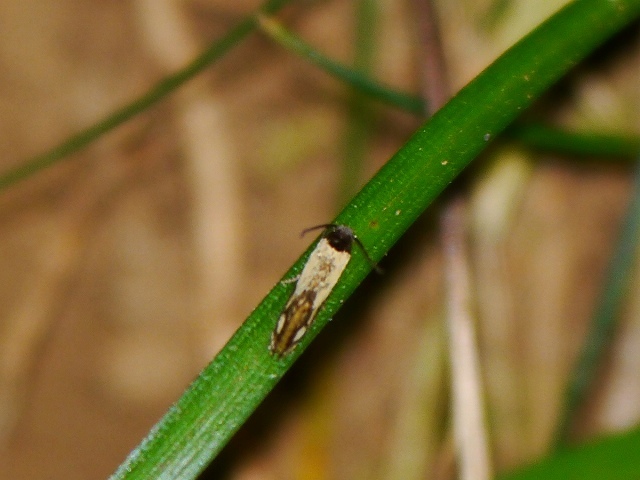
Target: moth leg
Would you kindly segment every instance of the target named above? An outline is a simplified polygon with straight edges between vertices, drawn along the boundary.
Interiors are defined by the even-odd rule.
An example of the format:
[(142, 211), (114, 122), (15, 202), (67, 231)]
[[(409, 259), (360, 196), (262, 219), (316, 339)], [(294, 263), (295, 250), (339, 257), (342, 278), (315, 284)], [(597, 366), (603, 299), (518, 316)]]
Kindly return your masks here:
[(297, 282), (300, 279), (301, 275), (299, 274), (291, 278), (282, 280), (280, 283), (283, 285), (286, 285)]

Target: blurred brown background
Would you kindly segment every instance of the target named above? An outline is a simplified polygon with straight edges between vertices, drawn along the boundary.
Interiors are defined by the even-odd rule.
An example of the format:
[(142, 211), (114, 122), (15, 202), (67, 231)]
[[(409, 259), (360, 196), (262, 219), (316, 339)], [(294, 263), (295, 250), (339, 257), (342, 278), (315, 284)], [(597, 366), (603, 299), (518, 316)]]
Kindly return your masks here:
[[(348, 126), (349, 89), (256, 33), (211, 68), (169, 98), (65, 161), (0, 193), (0, 478), (82, 479), (107, 477), (212, 357), (309, 242), (298, 237), (302, 228), (329, 221), (347, 199), (340, 190)], [(630, 191), (630, 168), (540, 156), (514, 146), (497, 145), (481, 162), (471, 181), (470, 222), (480, 347), (492, 451), (499, 471), (543, 455), (554, 431), (566, 378), (585, 331)], [(447, 359), (443, 323), (441, 260), (433, 215), (426, 215), (401, 249), (392, 250), (384, 265), (388, 273), (365, 284), (257, 414), (273, 421), (244, 428), (219, 461), (217, 478), (451, 478), (452, 447), (448, 414)], [(177, 70), (259, 4), (204, 0), (56, 1), (0, 0), (0, 167), (4, 171), (53, 146), (141, 94), (166, 74)], [(503, 17), (489, 26), (492, 2), (436, 2), (452, 86), (456, 91), (505, 49), (565, 2), (511, 1)], [(576, 129), (634, 133), (638, 124), (637, 52), (628, 52), (625, 58), (582, 73), (548, 118)], [(632, 289), (624, 321), (595, 391), (576, 429), (576, 438), (633, 425), (639, 418), (640, 306)], [(379, 1), (374, 77), (407, 92), (419, 92), (421, 63), (413, 2)], [(355, 7), (350, 1), (296, 3), (281, 15), (283, 22), (321, 51), (347, 64), (352, 63)], [(420, 119), (377, 105), (373, 106), (365, 166), (353, 183), (361, 186), (420, 124)]]

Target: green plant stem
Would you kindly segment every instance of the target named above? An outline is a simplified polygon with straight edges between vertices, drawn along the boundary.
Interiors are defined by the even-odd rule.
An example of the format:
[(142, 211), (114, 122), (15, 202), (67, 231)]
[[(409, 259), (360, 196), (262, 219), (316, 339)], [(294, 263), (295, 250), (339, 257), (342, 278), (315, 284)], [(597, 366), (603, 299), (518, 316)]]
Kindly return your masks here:
[(377, 82), (361, 72), (328, 58), (288, 30), (275, 19), (267, 16), (260, 16), (259, 25), (262, 31), (273, 40), (288, 50), (304, 58), (358, 91), (362, 94), (379, 101), (396, 107), (423, 117), (427, 114), (425, 103), (421, 98), (392, 89)]
[[(15, 168), (0, 175), (0, 191), (33, 174), (54, 164), (61, 159), (85, 147), (90, 143), (106, 133), (144, 111), (170, 94), (220, 58), (256, 28), (258, 13), (251, 15), (241, 22), (223, 38), (215, 42), (200, 55), (184, 68), (172, 75), (165, 77), (144, 95), (114, 112), (104, 119), (71, 137), (49, 151), (29, 159)], [(267, 0), (258, 11), (262, 14), (272, 14), (278, 11), (291, 0)]]
[[(427, 103), (420, 97), (402, 92), (381, 84), (363, 73), (338, 62), (332, 60), (302, 40), (286, 28), (274, 18), (262, 15), (259, 20), (260, 29), (281, 46), (313, 63), (329, 74), (355, 89), (361, 94), (378, 101), (422, 117), (426, 116)], [(532, 148), (546, 151), (583, 157), (610, 157), (632, 159), (640, 150), (640, 139), (636, 137), (625, 137), (613, 134), (609, 135), (597, 133), (576, 133), (537, 123), (518, 123), (509, 127), (503, 134), (508, 138), (519, 141)]]
[[(579, 0), (569, 5), (511, 48), (462, 90), (415, 133), (336, 218), (336, 223), (349, 225), (357, 234), (372, 258), (377, 262), (455, 177), (501, 132), (540, 95), (597, 46), (640, 15), (640, 0)], [(271, 332), (293, 287), (289, 284), (278, 283), (254, 311), (222, 350), (114, 474), (113, 479), (194, 479), (224, 446), (369, 272), (371, 267), (358, 249), (354, 249), (350, 263), (307, 333), (293, 352), (281, 358), (272, 357), (268, 349)], [(291, 278), (299, 273), (309, 254), (309, 248), (283, 278)]]
[(614, 254), (609, 266), (609, 271), (583, 347), (572, 373), (565, 395), (565, 401), (556, 435), (556, 449), (564, 447), (568, 440), (572, 421), (579, 407), (583, 403), (596, 376), (601, 360), (611, 342), (628, 289), (637, 253), (638, 238), (640, 234), (640, 167), (636, 167), (633, 199), (629, 205)]
[[(372, 133), (373, 119), (372, 107), (363, 94), (354, 89), (349, 92), (347, 103), (346, 127), (343, 139), (344, 147), (341, 162), (342, 168), (339, 191), (340, 193), (338, 207), (342, 207), (356, 192), (362, 181), (363, 165), (367, 156), (368, 147)], [(354, 69), (363, 77), (370, 77), (375, 49), (375, 36), (377, 20), (377, 0), (358, 0), (356, 3), (357, 7), (355, 33), (356, 31)]]
[[(215, 43), (183, 70), (164, 79), (144, 95), (88, 128), (74, 135), (52, 149), (25, 161), (15, 168), (0, 174), (0, 191), (50, 166), (84, 147), (161, 100), (222, 56), (255, 27), (255, 16), (240, 24), (221, 40)], [(260, 24), (264, 32), (284, 46), (306, 57), (328, 72), (372, 98), (423, 117), (427, 104), (420, 98), (385, 87), (356, 71), (327, 58), (291, 34), (273, 19), (265, 15), (258, 15)], [(634, 156), (640, 141), (636, 138), (627, 138), (611, 135), (569, 133), (559, 129), (541, 126), (521, 125), (508, 130), (509, 136), (537, 148), (577, 155), (627, 157)], [(269, 0), (261, 11), (267, 13), (275, 12), (291, 0)]]
[(531, 148), (562, 154), (574, 155), (582, 157), (617, 158), (635, 159), (640, 151), (640, 139), (636, 137), (593, 133), (585, 133), (569, 132), (546, 125), (529, 123), (516, 123), (508, 128), (505, 132), (506, 137), (519, 141)]

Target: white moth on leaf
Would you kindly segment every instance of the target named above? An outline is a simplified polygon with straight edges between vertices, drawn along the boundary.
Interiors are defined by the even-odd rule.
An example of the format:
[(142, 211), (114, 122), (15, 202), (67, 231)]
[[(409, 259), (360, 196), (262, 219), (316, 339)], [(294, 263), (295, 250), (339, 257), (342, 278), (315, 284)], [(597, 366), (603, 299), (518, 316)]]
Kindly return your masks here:
[(327, 228), (326, 232), (320, 240), (309, 257), (301, 273), (297, 279), (296, 287), (279, 318), (275, 328), (272, 334), (269, 348), (272, 354), (281, 357), (291, 352), (307, 332), (314, 320), (319, 310), (339, 280), (351, 257), (351, 250), (354, 240), (360, 244), (352, 229), (343, 225), (327, 224), (306, 229), (303, 233), (320, 228)]

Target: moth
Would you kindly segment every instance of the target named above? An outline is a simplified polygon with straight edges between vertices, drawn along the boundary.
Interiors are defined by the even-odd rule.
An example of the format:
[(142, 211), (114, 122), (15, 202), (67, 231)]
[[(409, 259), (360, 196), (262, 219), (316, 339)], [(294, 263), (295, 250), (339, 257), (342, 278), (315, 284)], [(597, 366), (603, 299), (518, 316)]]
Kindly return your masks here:
[(281, 357), (291, 352), (307, 332), (314, 320), (319, 310), (337, 283), (350, 260), (352, 247), (354, 240), (364, 249), (352, 229), (345, 225), (325, 224), (305, 229), (302, 234), (321, 228), (326, 228), (325, 232), (310, 255), (297, 280), (295, 289), (278, 320), (275, 328), (272, 334), (269, 348), (272, 354)]

